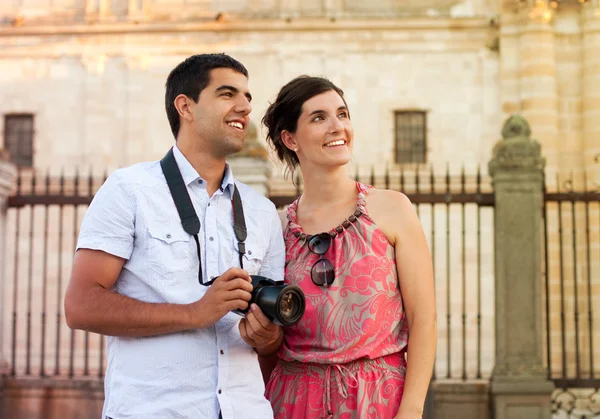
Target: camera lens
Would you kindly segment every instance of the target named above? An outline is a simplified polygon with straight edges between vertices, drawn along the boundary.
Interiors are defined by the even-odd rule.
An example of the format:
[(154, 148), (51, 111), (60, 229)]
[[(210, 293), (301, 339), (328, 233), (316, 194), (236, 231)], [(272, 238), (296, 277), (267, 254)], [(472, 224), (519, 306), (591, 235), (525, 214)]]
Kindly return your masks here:
[[(274, 281), (268, 278), (256, 275), (251, 275), (253, 287), (251, 303), (256, 303), (267, 317), (277, 324), (283, 326), (292, 326), (298, 323), (301, 319), (304, 313), (306, 305), (305, 296), (301, 288), (295, 285), (288, 285), (278, 284)], [(245, 315), (248, 310), (234, 310), (237, 314)]]
[(302, 305), (300, 298), (296, 293), (292, 292), (287, 292), (285, 289), (282, 293), (281, 298), (279, 302), (279, 312), (281, 316), (289, 322), (293, 321), (298, 315), (301, 309)]
[(281, 288), (280, 293), (277, 299), (275, 314), (275, 316), (281, 325), (290, 326), (296, 324), (303, 316), (305, 308), (305, 299), (302, 290), (296, 286), (290, 285)]

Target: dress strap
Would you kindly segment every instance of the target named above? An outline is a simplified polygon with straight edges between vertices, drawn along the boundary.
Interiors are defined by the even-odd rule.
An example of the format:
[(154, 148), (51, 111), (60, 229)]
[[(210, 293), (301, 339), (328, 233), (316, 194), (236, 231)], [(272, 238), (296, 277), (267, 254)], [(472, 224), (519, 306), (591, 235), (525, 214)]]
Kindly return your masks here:
[(289, 232), (294, 233), (297, 237), (302, 231), (301, 227), (297, 223), (297, 210), (298, 202), (300, 198), (298, 198), (286, 208), (287, 226), (284, 233)]
[(363, 184), (357, 181), (356, 186), (358, 191), (357, 202), (357, 209), (361, 211), (362, 213), (367, 214), (366, 207), (366, 197), (369, 193), (372, 188), (373, 190), (373, 186), (369, 185)]

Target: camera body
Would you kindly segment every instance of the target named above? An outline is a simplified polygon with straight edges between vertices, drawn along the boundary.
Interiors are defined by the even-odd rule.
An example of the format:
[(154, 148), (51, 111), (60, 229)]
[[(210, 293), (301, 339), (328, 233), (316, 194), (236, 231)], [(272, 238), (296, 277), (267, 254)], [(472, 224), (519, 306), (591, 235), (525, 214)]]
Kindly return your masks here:
[[(301, 288), (295, 285), (290, 285), (278, 284), (272, 279), (257, 275), (250, 275), (253, 287), (252, 295), (249, 306), (253, 303), (257, 304), (265, 315), (271, 319), (276, 324), (283, 326), (290, 326), (294, 325), (300, 321), (305, 311), (305, 296)], [(247, 310), (234, 310), (233, 312), (243, 316), (249, 311)]]

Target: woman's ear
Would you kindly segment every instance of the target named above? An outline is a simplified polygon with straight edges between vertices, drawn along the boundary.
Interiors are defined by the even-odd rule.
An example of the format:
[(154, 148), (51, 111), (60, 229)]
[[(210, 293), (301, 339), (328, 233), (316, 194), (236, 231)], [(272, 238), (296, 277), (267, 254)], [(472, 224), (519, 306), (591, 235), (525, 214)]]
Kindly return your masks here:
[(189, 121), (193, 120), (193, 113), (191, 107), (190, 99), (184, 94), (181, 94), (176, 97), (174, 101), (174, 105), (178, 112), (181, 117)]
[(299, 149), (295, 139), (295, 136), (288, 131), (284, 129), (281, 133), (281, 138), (284, 145), (289, 149), (295, 152), (297, 152)]

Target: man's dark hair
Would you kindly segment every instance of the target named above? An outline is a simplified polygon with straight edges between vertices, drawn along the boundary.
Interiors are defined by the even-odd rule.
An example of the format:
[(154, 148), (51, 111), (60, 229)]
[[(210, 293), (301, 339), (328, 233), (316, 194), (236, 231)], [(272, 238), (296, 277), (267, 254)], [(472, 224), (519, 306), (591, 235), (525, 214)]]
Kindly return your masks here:
[(176, 97), (182, 93), (197, 103), (200, 93), (210, 82), (210, 74), (211, 70), (219, 68), (230, 68), (248, 77), (248, 71), (240, 62), (225, 54), (199, 54), (191, 56), (183, 61), (172, 70), (169, 75), (166, 82), (165, 103), (165, 108), (172, 132), (176, 140), (180, 127), (180, 117), (174, 103)]

